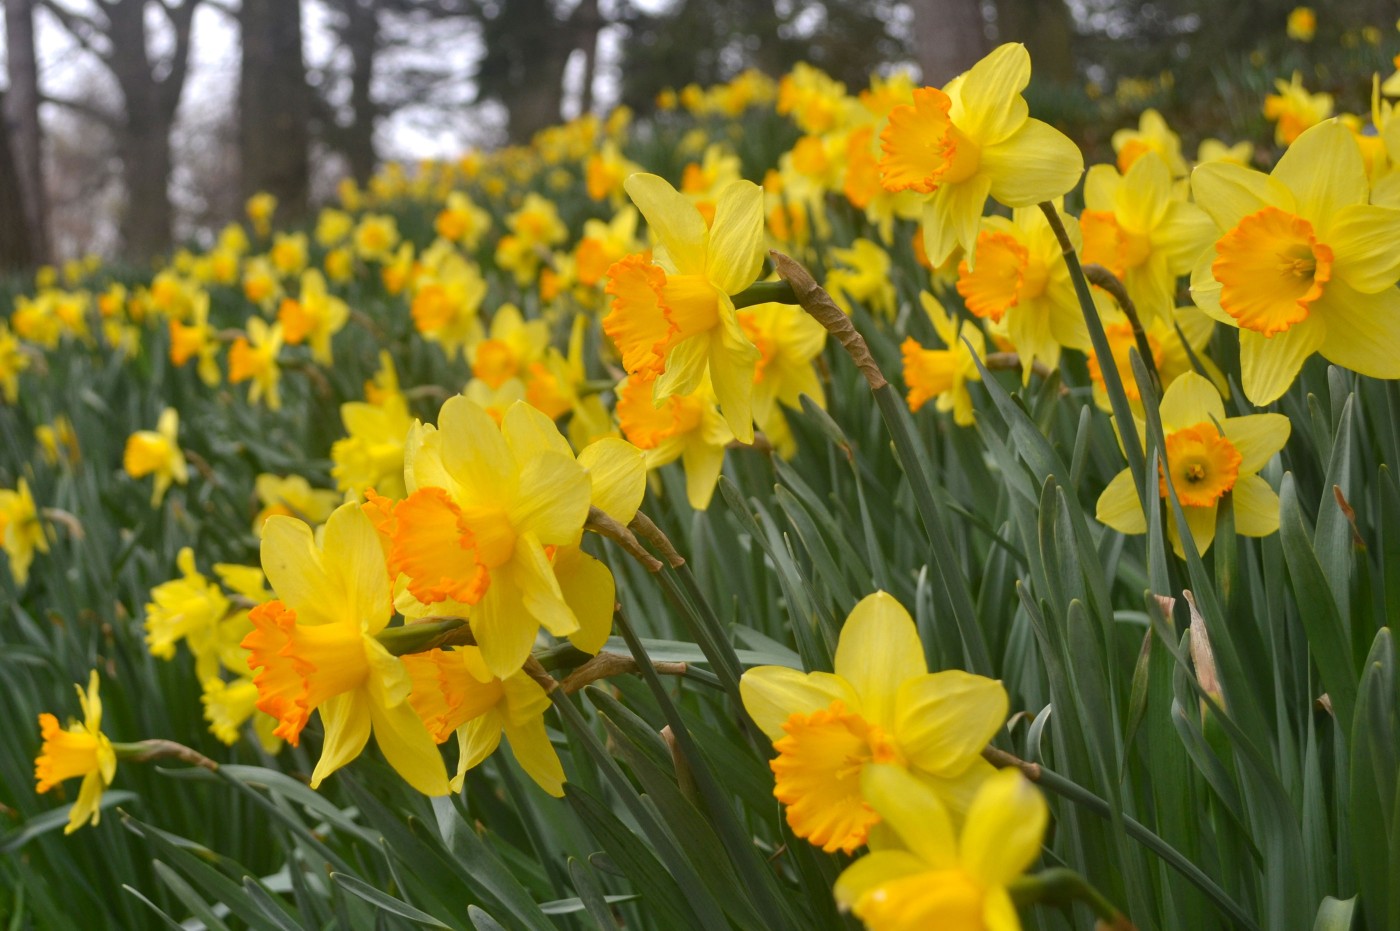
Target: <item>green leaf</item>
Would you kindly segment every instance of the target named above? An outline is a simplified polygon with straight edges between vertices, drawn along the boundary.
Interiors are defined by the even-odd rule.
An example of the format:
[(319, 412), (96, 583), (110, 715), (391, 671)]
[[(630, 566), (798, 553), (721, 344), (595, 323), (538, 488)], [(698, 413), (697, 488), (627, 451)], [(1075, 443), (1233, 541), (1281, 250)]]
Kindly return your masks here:
[(372, 905), (381, 911), (404, 918), (429, 927), (451, 930), (449, 926), (430, 915), (375, 888), (357, 877), (342, 873), (332, 872), (329, 877), (335, 884), (347, 892)]
[(1356, 902), (1356, 896), (1341, 901), (1328, 895), (1323, 901), (1318, 910), (1313, 927), (1313, 931), (1350, 931), (1353, 925)]

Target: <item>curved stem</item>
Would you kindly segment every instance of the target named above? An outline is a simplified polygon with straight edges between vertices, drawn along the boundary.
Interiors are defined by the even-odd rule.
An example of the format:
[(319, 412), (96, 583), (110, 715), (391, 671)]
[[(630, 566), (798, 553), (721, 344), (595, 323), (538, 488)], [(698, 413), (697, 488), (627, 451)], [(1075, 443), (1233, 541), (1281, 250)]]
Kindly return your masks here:
[(1045, 904), (1067, 907), (1077, 901), (1087, 904), (1104, 927), (1113, 931), (1134, 931), (1133, 923), (1080, 874), (1067, 868), (1054, 868), (1037, 873), (1019, 877), (1008, 884), (1008, 891), (1016, 905)]

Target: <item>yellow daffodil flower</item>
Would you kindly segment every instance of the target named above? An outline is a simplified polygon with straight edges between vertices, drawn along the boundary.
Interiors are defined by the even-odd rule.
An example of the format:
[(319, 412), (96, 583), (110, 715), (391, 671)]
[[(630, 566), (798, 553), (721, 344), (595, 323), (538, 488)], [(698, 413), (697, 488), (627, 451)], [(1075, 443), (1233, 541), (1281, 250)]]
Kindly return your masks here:
[(174, 408), (166, 408), (159, 417), (156, 431), (139, 431), (128, 437), (123, 456), (123, 467), (130, 477), (138, 480), (151, 473), (155, 476), (151, 501), (152, 507), (158, 507), (171, 483), (187, 484), (188, 478), (188, 466), (178, 443), (179, 417)]
[(69, 778), (83, 777), (78, 796), (69, 813), (69, 821), (63, 833), (70, 834), (86, 823), (97, 825), (100, 819), (100, 802), (102, 793), (114, 778), (117, 759), (111, 742), (101, 731), (102, 706), (99, 694), (99, 680), (97, 670), (92, 670), (86, 691), (76, 686), (84, 718), (82, 723), (72, 722), (66, 730), (61, 728), (55, 715), (44, 713), (38, 716), (43, 745), (35, 763), (36, 791), (42, 795)]
[(1121, 174), (1111, 165), (1091, 166), (1085, 179), (1085, 209), (1079, 218), (1083, 242), (1082, 261), (1103, 265), (1121, 279), (1144, 322), (1166, 316), (1175, 305), (1177, 278), (1190, 272), (1197, 258), (1209, 244), (1215, 229), (1209, 217), (1197, 206), (1175, 195), (1167, 164), (1153, 151), (1135, 160), (1126, 173)]
[(647, 470), (655, 470), (680, 458), (684, 466), (688, 501), (693, 509), (707, 510), (721, 472), (725, 451), (735, 437), (718, 409), (713, 390), (703, 381), (694, 393), (656, 400), (654, 394), (654, 374), (644, 371), (630, 376), (619, 386), (616, 413), (623, 433), (631, 443), (644, 452)]
[[(627, 205), (618, 210), (610, 222), (593, 219), (585, 221), (583, 234), (574, 252), (575, 274), (579, 283), (589, 288), (595, 288), (604, 282), (609, 268), (630, 253), (642, 252), (642, 246), (637, 241), (636, 233), (639, 215), (634, 207)], [(622, 189), (619, 179), (618, 186), (619, 193)]]
[(278, 514), (298, 518), (314, 526), (323, 523), (341, 501), (341, 496), (334, 491), (313, 489), (304, 477), (296, 475), (282, 477), (262, 472), (255, 480), (254, 492), (263, 506), (253, 521), (254, 530), (258, 532), (269, 517)]
[(353, 231), (352, 238), (356, 254), (361, 260), (388, 263), (400, 239), (397, 222), (393, 216), (380, 214), (364, 214)]
[(1251, 166), (1254, 154), (1254, 144), (1246, 140), (1232, 145), (1213, 138), (1203, 139), (1198, 147), (1197, 164), (1218, 161), (1229, 162), (1247, 168)]
[(219, 345), (215, 328), (209, 324), (209, 294), (201, 290), (194, 298), (189, 323), (174, 319), (169, 320), (170, 347), (169, 354), (171, 363), (177, 367), (182, 367), (192, 358), (198, 357), (196, 370), (201, 381), (212, 388), (220, 384), (221, 376), (217, 360)]
[(1289, 37), (1299, 42), (1310, 42), (1314, 39), (1317, 23), (1316, 13), (1309, 7), (1300, 6), (1292, 10), (1288, 15), (1286, 23), (1286, 32)]
[[(1042, 211), (1034, 208), (1015, 209), (1011, 218), (987, 217), (975, 243), (975, 269), (970, 256), (959, 264), (956, 288), (971, 313), (987, 319), (1010, 340), (1021, 358), (1023, 381), (1027, 383), (1036, 360), (1053, 369), (1059, 365), (1061, 348), (1086, 349), (1089, 345), (1088, 331), (1057, 239)], [(1080, 230), (1071, 217), (1064, 220), (1072, 244), (1080, 245)]]
[(1197, 259), (1190, 288), (1197, 306), (1219, 322), (1239, 328), (1242, 388), (1254, 404), (1269, 404), (1286, 392), (1307, 359), (1316, 351), (1334, 363), (1373, 378), (1400, 378), (1400, 294), (1394, 286), (1400, 277), (1400, 252), (1389, 245), (1400, 240), (1400, 209), (1369, 205), (1365, 166), (1351, 133), (1337, 122), (1327, 122), (1305, 132), (1287, 150), (1269, 175), (1220, 162), (1200, 166), (1191, 176), (1195, 199), (1215, 222), (1220, 238)]
[(901, 346), (904, 379), (908, 389), (907, 401), (912, 412), (917, 412), (930, 400), (936, 400), (936, 410), (953, 412), (955, 424), (970, 427), (975, 421), (971, 396), (967, 389), (967, 383), (982, 380), (975, 360), (986, 356), (984, 333), (969, 321), (958, 322), (927, 292), (921, 292), (921, 302), (945, 348), (941, 349), (926, 349), (911, 337), (907, 337)]
[(349, 317), (349, 309), (344, 300), (328, 293), (324, 276), (317, 270), (311, 269), (302, 273), (300, 293), (297, 299), (284, 298), (279, 308), (278, 317), (287, 345), (297, 345), (308, 342), (313, 360), (328, 367), (333, 363), (331, 337), (343, 328)]
[(265, 403), (270, 410), (276, 411), (281, 409), (280, 382), (281, 372), (278, 357), (284, 341), (283, 327), (280, 323), (269, 326), (261, 317), (249, 317), (246, 326), (246, 335), (240, 335), (229, 349), (229, 381), (232, 385), (251, 380), (248, 400), (250, 404)]
[(762, 666), (748, 670), (741, 679), (741, 694), (747, 711), (779, 753), (770, 765), (776, 777), (774, 795), (786, 806), (787, 820), (794, 833), (829, 852), (851, 852), (866, 842), (870, 828), (882, 819), (863, 791), (862, 771), (873, 763), (887, 763), (909, 771), (961, 815), (992, 768), (979, 755), (1005, 721), (1009, 699), (1000, 682), (956, 670), (928, 673), (917, 629), (907, 611), (892, 596), (879, 591), (856, 604), (841, 630), (832, 673), (804, 673), (786, 667)]
[(281, 739), (273, 733), (278, 721), (257, 709), (258, 690), (253, 680), (245, 675), (228, 681), (215, 677), (203, 681), (201, 699), (205, 719), (210, 725), (209, 730), (218, 740), (228, 746), (238, 743), (242, 726), (251, 719), (254, 726), (254, 733), (263, 749), (269, 753), (276, 753), (281, 747)]
[(552, 705), (542, 686), (521, 670), (503, 678), (491, 674), (478, 648), (469, 646), (446, 651), (437, 649), (403, 657), (414, 684), (409, 701), (439, 745), (456, 733), (459, 745), (459, 760), (451, 788), (460, 792), (467, 772), (495, 752), (503, 735), (518, 763), (544, 791), (555, 797), (563, 797), (564, 771), (549, 739), (542, 714)]
[(870, 313), (883, 316), (887, 320), (893, 320), (896, 312), (896, 297), (889, 256), (878, 244), (863, 238), (856, 238), (849, 249), (835, 248), (828, 250), (829, 257), (836, 263), (827, 274), (825, 286), (836, 303), (849, 315), (852, 301), (860, 301)]
[(1135, 162), (1145, 153), (1154, 152), (1163, 160), (1173, 178), (1184, 177), (1189, 171), (1182, 153), (1180, 139), (1157, 110), (1147, 109), (1140, 115), (1138, 128), (1116, 130), (1111, 138), (1111, 143), (1117, 156), (1117, 168), (1121, 174), (1127, 174)]
[(414, 422), (405, 398), (398, 390), (395, 377), (392, 388), (379, 392), (374, 402), (347, 402), (340, 406), (341, 417), (347, 436), (336, 441), (331, 448), (332, 474), (339, 490), (361, 496), (371, 486), (389, 499), (400, 500), (406, 493), (404, 482), (404, 454), (406, 438)]
[(351, 235), (355, 225), (354, 218), (347, 212), (330, 207), (325, 207), (319, 212), (314, 233), (315, 242), (324, 249), (330, 249), (340, 245)]
[(753, 442), (751, 400), (754, 370), (760, 355), (739, 324), (731, 297), (755, 282), (763, 261), (763, 190), (746, 180), (730, 184), (719, 194), (713, 222), (709, 227), (697, 209), (665, 181), (655, 175), (637, 174), (626, 179), (626, 190), (648, 223), (658, 244), (653, 263), (632, 255), (610, 268), (607, 291), (613, 298), (611, 312), (603, 319), (603, 329), (620, 350), (624, 367), (630, 374), (653, 372), (656, 403), (673, 396), (693, 394), (708, 374), (728, 426), (741, 443)]
[(460, 255), (452, 254), (433, 272), (426, 273), (414, 280), (411, 312), (415, 328), (425, 339), (439, 344), (450, 359), (456, 358), (468, 344), (478, 341), (481, 337), (481, 326), (478, 313), (487, 292), (487, 285), (477, 266)]
[(219, 627), (231, 609), (230, 603), (218, 586), (211, 582), (196, 568), (194, 552), (190, 547), (182, 547), (177, 556), (177, 565), (183, 577), (156, 585), (150, 592), (151, 601), (146, 605), (144, 625), (146, 646), (154, 657), (164, 660), (174, 659), (176, 643), (184, 639), (195, 658), (197, 674), (201, 680), (217, 675), (220, 661), (217, 639)]
[(797, 305), (765, 303), (751, 306), (737, 312), (739, 323), (761, 354), (755, 368), (752, 401), (755, 422), (772, 438), (776, 419), (781, 418), (779, 405), (797, 410), (801, 408), (800, 397), (805, 394), (820, 407), (825, 407), (825, 394), (814, 364), (826, 344), (827, 330)]
[(17, 585), (22, 587), (26, 584), (35, 552), (49, 553), (49, 544), (44, 523), (40, 518), (27, 480), (20, 476), (15, 489), (0, 489), (0, 546), (6, 554), (11, 574)]
[(271, 220), (278, 204), (278, 199), (273, 195), (267, 192), (258, 192), (249, 198), (245, 205), (245, 211), (257, 235), (261, 237), (266, 237), (270, 231)]
[(897, 836), (901, 847), (881, 848), (856, 861), (842, 872), (833, 889), (840, 907), (855, 914), (870, 931), (920, 931), (931, 927), (947, 931), (1017, 931), (1022, 926), (1007, 887), (1039, 857), (1049, 813), (1043, 796), (1017, 769), (1002, 770), (988, 777), (973, 798), (960, 833), (939, 796), (896, 766), (866, 766), (860, 786), (872, 805)]
[(361, 753), (372, 733), (390, 765), (414, 788), (430, 796), (448, 793), (446, 770), (432, 739), (407, 700), (412, 686), (406, 667), (374, 638), (392, 617), (391, 584), (379, 538), (369, 518), (355, 504), (338, 507), (326, 523), (322, 542), (318, 545), (306, 523), (280, 515), (270, 518), (264, 528), (261, 549), (263, 568), (278, 600), (266, 602), (249, 613), (254, 629), (243, 640), (259, 693), (258, 708), (278, 719), (275, 734), (296, 746), (312, 711), (319, 711), (326, 732), (322, 752), (311, 778), (312, 788)]
[(1295, 71), (1290, 82), (1279, 78), (1275, 82), (1277, 93), (1265, 96), (1262, 113), (1268, 121), (1275, 123), (1275, 141), (1280, 145), (1290, 145), (1306, 130), (1333, 116), (1334, 104), (1332, 95), (1325, 93), (1310, 94), (1303, 86), (1301, 74)]
[[(1169, 387), (1181, 375), (1195, 370), (1192, 354), (1213, 382), (1220, 386), (1227, 384), (1223, 374), (1205, 352), (1216, 323), (1193, 305), (1176, 308), (1169, 320), (1157, 318), (1144, 325), (1144, 332), (1163, 388)], [(1125, 392), (1134, 410), (1140, 412), (1141, 394), (1131, 365), (1130, 350), (1138, 347), (1131, 323), (1121, 313), (1105, 314), (1103, 322), (1113, 361), (1119, 373)], [(1095, 403), (1106, 412), (1111, 411), (1100, 360), (1092, 350), (1087, 351), (1089, 375), (1092, 381)]]
[(492, 388), (499, 388), (506, 380), (523, 375), (531, 365), (543, 358), (550, 337), (548, 324), (542, 320), (525, 320), (519, 309), (513, 304), (500, 305), (492, 317), (488, 337), (472, 344), (467, 353), (474, 375)]
[(1002, 45), (942, 89), (927, 87), (914, 91), (914, 104), (893, 107), (881, 137), (883, 155), (879, 163), (882, 183), (888, 191), (912, 190), (928, 196), (922, 219), (925, 252), (934, 266), (942, 264), (958, 245), (971, 253), (977, 237), (987, 196), (1011, 208), (1028, 207), (1061, 197), (1076, 185), (1083, 170), (1082, 154), (1069, 138), (1046, 123), (1029, 117), (1027, 104), (1021, 94), (1031, 79), (1031, 60), (1023, 44)]
[(308, 256), (308, 240), (305, 233), (276, 233), (273, 238), (273, 243), (267, 254), (269, 261), (280, 276), (284, 278), (299, 274), (306, 267)]
[(445, 240), (459, 244), (469, 250), (475, 250), (481, 238), (491, 226), (491, 216), (478, 206), (463, 191), (453, 191), (448, 196), (444, 206), (435, 219), (434, 228), (437, 234)]
[[(1257, 537), (1271, 535), (1279, 526), (1279, 498), (1258, 473), (1286, 443), (1291, 427), (1287, 416), (1269, 413), (1227, 418), (1218, 390), (1204, 377), (1193, 372), (1180, 375), (1163, 394), (1159, 411), (1165, 438), (1165, 465), (1158, 485), (1161, 498), (1167, 498), (1166, 472), (1170, 476), (1198, 552), (1206, 553), (1214, 538), (1219, 500), (1228, 492), (1232, 497), (1236, 534)], [(1098, 500), (1097, 520), (1124, 534), (1145, 534), (1148, 525), (1135, 489), (1133, 477), (1126, 468), (1111, 481)], [(1184, 554), (1176, 521), (1168, 519), (1168, 535), (1178, 555)], [(1135, 425), (1141, 436), (1146, 431), (1141, 421)]]
[(496, 263), (502, 268), (513, 272), (516, 282), (522, 287), (528, 286), (535, 278), (541, 263), (540, 249), (558, 245), (568, 238), (568, 230), (559, 216), (555, 203), (532, 191), (526, 195), (519, 209), (507, 215), (506, 224), (510, 232), (499, 240), (495, 254)]
[(7, 404), (16, 404), (19, 394), (19, 378), (21, 373), (28, 369), (31, 362), (30, 357), (24, 350), (19, 340), (11, 331), (5, 321), (0, 321), (0, 394)]

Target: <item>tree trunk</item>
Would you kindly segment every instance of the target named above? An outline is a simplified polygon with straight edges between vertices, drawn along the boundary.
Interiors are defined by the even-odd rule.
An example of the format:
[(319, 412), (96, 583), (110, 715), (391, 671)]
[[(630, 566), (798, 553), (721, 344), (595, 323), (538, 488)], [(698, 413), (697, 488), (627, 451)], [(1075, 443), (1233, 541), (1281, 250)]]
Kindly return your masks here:
[(308, 142), (309, 100), (302, 46), (302, 21), (300, 0), (242, 0), (239, 16), (242, 41), (239, 98), (239, 132), (242, 194), (246, 198), (263, 190), (276, 196), (283, 219), (296, 220), (306, 215), (309, 185)]
[(1074, 83), (1076, 74), (1073, 46), (1074, 28), (1072, 15), (1065, 0), (996, 0), (998, 42), (1024, 42), (1031, 56), (1034, 75), (1062, 84)]
[(171, 169), (170, 122), (156, 118), (148, 119), (128, 102), (127, 118), (118, 139), (118, 148), (122, 163), (124, 184), (127, 200), (120, 227), (121, 237), (127, 254), (133, 259), (146, 260), (168, 250), (172, 240), (173, 212), (169, 191)]
[[(7, 122), (0, 120), (0, 272), (21, 271), (35, 264), (29, 228), (24, 219), (24, 201), (17, 163), (12, 156), (11, 140)], [(0, 103), (8, 103), (9, 94), (0, 94)]]
[(6, 216), (24, 217), (31, 252), (30, 260), (36, 263), (49, 262), (48, 202), (42, 163), (42, 129), (39, 120), (39, 92), (33, 16), (35, 0), (4, 0), (9, 88), (2, 111), (8, 130), (9, 149), (19, 201), (6, 203)]
[(351, 124), (343, 130), (343, 151), (350, 165), (352, 175), (360, 185), (367, 184), (377, 165), (374, 137), (378, 114), (372, 94), (374, 71), (380, 41), (378, 16), (373, 3), (366, 6), (357, 0), (349, 0), (343, 5), (346, 15), (346, 27), (342, 37), (350, 51), (352, 61), (350, 102), (352, 114)]
[(914, 36), (917, 58), (925, 85), (940, 86), (975, 64), (988, 50), (979, 0), (915, 0), (912, 4), (914, 15)]
[(582, 40), (581, 44), (585, 57), (582, 71), (580, 95), (580, 115), (586, 115), (592, 110), (594, 102), (593, 84), (596, 76), (598, 39), (603, 24), (600, 13), (598, 0), (581, 0), (572, 17), (577, 26)]

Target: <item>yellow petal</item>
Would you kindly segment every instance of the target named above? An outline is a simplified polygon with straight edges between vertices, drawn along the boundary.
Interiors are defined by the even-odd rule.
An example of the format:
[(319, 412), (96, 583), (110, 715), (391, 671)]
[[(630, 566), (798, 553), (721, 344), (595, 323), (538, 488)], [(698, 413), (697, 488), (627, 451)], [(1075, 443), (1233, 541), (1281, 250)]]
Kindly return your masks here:
[(1040, 791), (1016, 769), (1005, 769), (988, 778), (970, 807), (960, 841), (960, 858), (964, 867), (988, 886), (1004, 886), (1025, 871), (1038, 857), (1048, 819), (1048, 808)]
[(449, 787), (445, 766), (436, 745), (421, 720), (406, 701), (389, 709), (370, 702), (369, 707), (375, 740), (386, 759), (398, 774), (416, 790), (428, 796), (448, 795)]
[(438, 425), (442, 463), (470, 500), (464, 503), (498, 503), (514, 489), (516, 468), (508, 446), (498, 426), (486, 410), (463, 396), (456, 396), (445, 402), (439, 414)]
[(512, 566), (516, 583), (519, 587), (526, 611), (555, 636), (566, 636), (579, 630), (579, 622), (564, 597), (548, 557), (538, 539), (532, 534), (526, 533), (519, 538)]
[(1175, 379), (1162, 396), (1160, 411), (1163, 430), (1168, 433), (1214, 419), (1222, 422), (1225, 418), (1225, 409), (1217, 389), (1208, 379), (1194, 372), (1188, 372)]
[(1006, 43), (995, 49), (975, 64), (960, 80), (952, 96), (952, 104), (949, 115), (958, 129), (980, 146), (993, 145), (1004, 140), (1023, 125), (1028, 115), (1028, 107), (1021, 93), (1029, 84), (1031, 73), (1031, 59), (1024, 45), (1017, 43)]
[(559, 549), (554, 561), (554, 573), (564, 599), (577, 619), (580, 628), (568, 636), (571, 644), (586, 653), (595, 654), (602, 648), (610, 634), (616, 595), (614, 578), (606, 565), (576, 547), (568, 547)]
[(624, 180), (624, 188), (647, 222), (654, 236), (665, 250), (678, 273), (688, 275), (704, 275), (709, 233), (703, 218), (695, 207), (662, 178), (652, 174), (636, 173)]
[(1285, 444), (1291, 432), (1291, 423), (1288, 417), (1280, 414), (1268, 413), (1226, 419), (1221, 422), (1225, 436), (1241, 456), (1238, 472), (1242, 475), (1257, 473)]
[(753, 442), (753, 414), (751, 401), (757, 349), (745, 339), (740, 343), (731, 338), (728, 332), (721, 330), (712, 337), (712, 347), (709, 354), (711, 379), (721, 413), (737, 441), (746, 444)]
[(1315, 221), (1322, 221), (1344, 206), (1366, 203), (1370, 194), (1365, 166), (1360, 150), (1350, 130), (1335, 119), (1311, 126), (1289, 145), (1272, 171), (1271, 176), (1288, 186), (1296, 200), (1296, 213)]
[(762, 188), (748, 181), (741, 180), (730, 183), (720, 192), (710, 233), (706, 275), (709, 281), (727, 295), (734, 295), (756, 281), (764, 259), (764, 194)]
[(860, 701), (848, 682), (836, 675), (820, 672), (808, 673), (782, 666), (758, 666), (745, 671), (740, 682), (741, 696), (746, 710), (760, 729), (773, 741), (784, 737), (783, 723), (793, 714), (809, 714), (829, 707), (833, 701), (841, 700), (849, 710), (860, 709)]
[(1257, 475), (1242, 475), (1237, 480), (1231, 492), (1234, 510), (1235, 528), (1237, 533), (1244, 536), (1258, 537), (1267, 536), (1278, 530), (1280, 521), (1280, 506), (1278, 496), (1263, 478)]
[(946, 777), (956, 776), (971, 765), (1006, 721), (1009, 699), (1005, 689), (999, 681), (957, 670), (948, 670), (907, 679), (898, 689), (894, 733), (900, 749), (913, 767)]
[(561, 762), (548, 736), (543, 717), (537, 716), (522, 724), (505, 723), (505, 732), (511, 751), (522, 768), (548, 795), (562, 798), (565, 776)]
[(707, 510), (721, 473), (725, 451), (724, 446), (710, 444), (698, 439), (685, 444), (682, 453), (686, 479), (687, 499), (691, 507), (700, 511)]
[(853, 608), (840, 632), (834, 663), (836, 675), (846, 680), (860, 697), (863, 717), (893, 733), (897, 695), (903, 683), (928, 672), (922, 644), (912, 617), (896, 598), (884, 592), (877, 592), (864, 598)]
[(492, 675), (503, 679), (520, 670), (534, 643), (538, 630), (539, 622), (526, 612), (517, 583), (510, 576), (495, 579), (479, 604), (475, 606), (469, 617), (470, 626), (481, 653), (482, 658)]
[(931, 869), (948, 869), (957, 865), (958, 853), (956, 836), (947, 808), (931, 789), (904, 768), (889, 764), (866, 764), (861, 775), (861, 792), (867, 801), (899, 836), (907, 848)]
[(1234, 228), (1244, 217), (1272, 205), (1291, 214), (1296, 209), (1293, 196), (1280, 181), (1260, 172), (1227, 162), (1210, 162), (1196, 167), (1190, 177), (1193, 199), (1211, 218), (1222, 233)]
[(570, 545), (579, 542), (590, 504), (591, 487), (587, 471), (571, 456), (551, 451), (541, 453), (526, 462), (520, 472), (516, 496), (510, 503), (509, 519), (517, 533), (534, 533), (542, 543), (553, 545)]
[(834, 885), (833, 892), (840, 908), (848, 911), (865, 895), (884, 883), (907, 876), (916, 875), (931, 869), (916, 856), (904, 850), (879, 850), (871, 853), (855, 861), (841, 873)]
[(1083, 171), (1083, 156), (1076, 144), (1063, 133), (1048, 124), (1036, 119), (1027, 119), (1015, 133), (997, 145), (984, 148), (981, 154), (981, 170), (990, 180), (990, 195), (1008, 207), (1029, 207), (1061, 197), (1076, 186)]
[(1400, 239), (1400, 208), (1353, 204), (1339, 210), (1321, 235), (1334, 252), (1333, 275), (1358, 291), (1372, 293), (1393, 287), (1400, 276), (1400, 251), (1394, 247)]
[(467, 722), (457, 729), (459, 749), (459, 760), (456, 774), (453, 780), (453, 791), (461, 791), (461, 781), (466, 772), (478, 765), (491, 755), (499, 745), (502, 735), (503, 717), (497, 712), (492, 711)]
[(329, 623), (351, 615), (344, 610), (347, 601), (337, 579), (332, 579), (323, 565), (310, 528), (302, 521), (282, 515), (273, 515), (264, 524), (260, 549), (262, 566), (269, 583), (283, 603), (297, 613), (297, 622), (304, 625)]
[(1329, 284), (1323, 301), (1325, 308), (1318, 313), (1326, 315), (1325, 337), (1320, 348), (1321, 353), (1331, 362), (1370, 377), (1386, 379), (1400, 378), (1400, 291), (1391, 286), (1375, 294), (1365, 294), (1352, 289), (1338, 280)]
[(687, 395), (696, 392), (703, 379), (708, 365), (711, 340), (709, 331), (685, 338), (675, 345), (666, 361), (666, 370), (657, 378), (654, 388), (654, 398), (657, 403), (673, 395)]
[(80, 785), (78, 796), (69, 812), (68, 822), (64, 830), (65, 835), (70, 834), (88, 822), (94, 825), (99, 824), (101, 807), (100, 802), (104, 784), (98, 772), (91, 772), (85, 775)]
[(517, 465), (522, 465), (547, 452), (572, 457), (573, 451), (551, 418), (525, 401), (516, 400), (506, 411), (502, 418), (501, 430)]
[(942, 265), (953, 253), (958, 246), (962, 247), (972, 263), (976, 239), (992, 181), (984, 171), (962, 183), (941, 185), (926, 204), (921, 221), (926, 255), (934, 267)]
[[(1256, 405), (1266, 405), (1278, 399), (1291, 385), (1307, 359), (1324, 345), (1328, 329), (1316, 314), (1290, 328), (1269, 338), (1248, 329), (1239, 330), (1242, 386), (1247, 398)], [(1337, 288), (1338, 282), (1332, 282), (1328, 289), (1328, 298)], [(1327, 306), (1330, 312), (1333, 304), (1329, 299)]]
[(322, 752), (311, 778), (311, 786), (314, 790), (328, 776), (360, 755), (367, 743), (371, 732), (370, 701), (366, 690), (357, 688), (326, 700), (318, 707), (325, 735)]
[(1096, 520), (1121, 533), (1132, 535), (1145, 533), (1147, 529), (1146, 519), (1138, 497), (1130, 470), (1125, 469), (1112, 479), (1099, 498), (1096, 510)]
[(384, 627), (392, 614), (391, 587), (383, 549), (373, 524), (357, 504), (347, 503), (337, 508), (328, 518), (324, 532), (324, 563), (332, 576), (336, 577), (346, 605), (365, 625), (366, 632), (373, 635)]
[(1115, 206), (1118, 218), (1125, 228), (1140, 234), (1154, 230), (1172, 202), (1171, 195), (1172, 183), (1169, 166), (1155, 151), (1148, 151), (1136, 159), (1123, 177), (1123, 181), (1116, 191)]
[(637, 447), (617, 437), (605, 437), (586, 446), (578, 456), (578, 462), (587, 470), (591, 486), (591, 504), (626, 526), (632, 521), (644, 497), (646, 485), (646, 468), (645, 455)]
[[(1182, 510), (1198, 553), (1204, 555), (1212, 544), (1215, 535), (1218, 511), (1218, 504), (1213, 504), (1205, 507), (1183, 506)], [(1168, 534), (1174, 549), (1178, 556), (1185, 558), (1184, 549), (1181, 542), (1180, 531), (1174, 516), (1169, 516)]]

